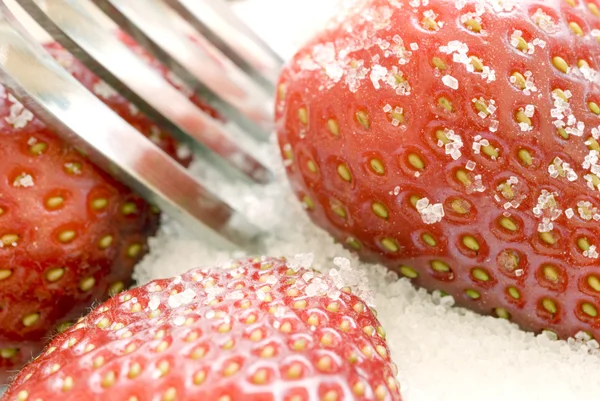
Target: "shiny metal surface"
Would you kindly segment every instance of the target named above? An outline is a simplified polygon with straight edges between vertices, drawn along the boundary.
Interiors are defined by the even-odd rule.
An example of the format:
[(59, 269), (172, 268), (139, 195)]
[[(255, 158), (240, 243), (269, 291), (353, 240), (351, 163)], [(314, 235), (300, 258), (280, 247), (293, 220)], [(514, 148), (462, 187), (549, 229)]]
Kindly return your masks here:
[(209, 41), (238, 66), (273, 92), (283, 63), (282, 57), (275, 52), (241, 20), (231, 11), (229, 6), (224, 0), (164, 0), (204, 37)]
[(252, 69), (243, 71), (202, 36), (177, 13), (162, 0), (91, 0), (95, 4), (157, 59), (198, 93), (230, 121), (236, 122), (239, 126), (259, 139), (267, 139), (272, 129), (272, 96), (275, 87), (267, 81), (262, 81), (263, 87), (259, 84), (264, 77)]
[[(0, 82), (7, 86), (20, 101), (59, 135), (86, 153), (91, 160), (136, 190), (150, 202), (156, 205), (205, 240), (214, 242), (216, 246), (231, 248), (240, 246), (253, 250), (254, 241), (260, 233), (259, 229), (248, 223), (244, 216), (219, 198), (161, 150), (113, 112), (69, 74), (34, 41), (20, 23), (10, 12), (2, 0), (0, 4)], [(67, 19), (76, 17), (72, 9), (61, 8)], [(162, 89), (160, 85), (149, 83), (150, 87)]]
[(215, 120), (201, 110), (183, 94), (172, 86), (166, 79), (130, 50), (116, 35), (114, 31), (99, 22), (98, 18), (89, 11), (96, 7), (87, 0), (17, 0), (20, 5), (57, 41), (99, 76), (151, 118), (162, 128), (170, 133), (179, 140), (186, 143), (197, 153), (205, 158), (209, 158), (223, 170), (233, 174), (240, 173), (258, 182), (267, 182), (271, 175), (268, 169), (230, 137), (224, 124)]

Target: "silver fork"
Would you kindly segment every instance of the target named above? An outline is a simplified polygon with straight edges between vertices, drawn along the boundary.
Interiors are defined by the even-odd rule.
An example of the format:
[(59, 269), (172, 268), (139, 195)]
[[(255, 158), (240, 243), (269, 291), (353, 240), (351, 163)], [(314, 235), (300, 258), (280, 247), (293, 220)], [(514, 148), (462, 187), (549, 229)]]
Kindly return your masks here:
[[(233, 181), (240, 178), (258, 185), (270, 182), (271, 171), (242, 143), (267, 141), (272, 128), (271, 105), (277, 75), (282, 63), (281, 57), (264, 43), (233, 14), (224, 0), (0, 0), (0, 81), (33, 113), (62, 137), (86, 153), (90, 159), (207, 241), (213, 241), (216, 246), (253, 248), (261, 230), (249, 222), (244, 213), (225, 201), (205, 182), (193, 176), (106, 106), (67, 72), (45, 51), (31, 31), (36, 30), (46, 33), (174, 137), (189, 146), (197, 157), (204, 159)], [(148, 66), (114, 35), (117, 28), (125, 31), (174, 75), (228, 120), (227, 124), (213, 119), (197, 107), (161, 75)], [(245, 140), (235, 139), (241, 131)]]

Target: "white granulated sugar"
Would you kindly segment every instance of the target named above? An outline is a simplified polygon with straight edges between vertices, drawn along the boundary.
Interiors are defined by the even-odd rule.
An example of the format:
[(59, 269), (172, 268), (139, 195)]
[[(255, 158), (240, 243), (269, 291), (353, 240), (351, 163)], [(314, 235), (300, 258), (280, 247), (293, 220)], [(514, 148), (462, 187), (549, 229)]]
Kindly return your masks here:
[[(205, 178), (229, 200), (243, 209), (251, 220), (267, 229), (266, 251), (272, 256), (288, 256), (299, 266), (310, 265), (327, 270), (334, 267), (346, 276), (347, 262), (336, 258), (345, 258), (356, 273), (350, 280), (361, 280), (373, 295), (379, 318), (385, 328), (393, 356), (399, 368), (399, 379), (405, 401), (459, 401), (470, 400), (503, 401), (596, 401), (600, 392), (600, 357), (597, 343), (591, 341), (585, 346), (584, 340), (556, 341), (546, 334), (537, 336), (521, 331), (507, 321), (490, 317), (483, 317), (461, 308), (451, 307), (452, 299), (414, 289), (406, 279), (399, 279), (382, 267), (359, 262), (355, 256), (310, 222), (296, 198), (290, 191), (277, 156), (280, 152), (271, 144), (258, 152), (260, 159), (276, 167), (278, 179), (276, 183), (253, 189), (244, 186), (228, 187), (221, 176), (209, 167), (197, 162), (192, 172)], [(165, 224), (158, 236), (150, 241), (151, 252), (135, 270), (141, 284), (151, 279), (174, 276), (199, 265), (225, 264), (240, 255), (217, 250), (199, 240), (195, 240), (180, 231), (174, 223), (165, 218)], [(304, 18), (308, 25), (315, 14), (327, 0), (282, 1), (272, 0), (249, 0), (240, 6), (248, 23), (281, 40), (288, 14), (295, 20)], [(279, 15), (271, 33), (266, 27), (265, 15)]]
[(442, 82), (448, 87), (452, 89), (457, 90), (459, 86), (459, 83), (457, 79), (452, 76), (448, 75), (446, 75), (442, 77)]

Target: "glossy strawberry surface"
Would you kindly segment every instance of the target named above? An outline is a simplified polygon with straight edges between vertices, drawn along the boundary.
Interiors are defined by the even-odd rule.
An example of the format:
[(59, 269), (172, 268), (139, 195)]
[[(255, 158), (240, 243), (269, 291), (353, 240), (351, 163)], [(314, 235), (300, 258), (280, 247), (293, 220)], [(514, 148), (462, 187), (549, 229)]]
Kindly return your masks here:
[(342, 284), (339, 274), (326, 276), (284, 259), (261, 258), (237, 262), (226, 268), (195, 269), (179, 277), (155, 281), (116, 296), (97, 308), (74, 326), (53, 340), (43, 354), (20, 373), (2, 400), (59, 400), (68, 399), (145, 401), (150, 400), (286, 401), (401, 400), (384, 332), (373, 313), (363, 300)]
[(283, 156), (293, 188), (314, 221), (368, 260), (381, 262), (423, 287), (452, 294), (459, 304), (479, 312), (509, 319), (530, 331), (553, 330), (563, 338), (584, 331), (594, 336), (600, 336), (600, 262), (598, 258), (600, 207), (600, 167), (598, 160), (600, 129), (600, 90), (598, 73), (600, 49), (600, 4), (593, 0), (504, 1), (492, 0), (363, 0), (340, 13), (330, 26), (302, 48), (284, 70), (278, 90), (277, 129)]

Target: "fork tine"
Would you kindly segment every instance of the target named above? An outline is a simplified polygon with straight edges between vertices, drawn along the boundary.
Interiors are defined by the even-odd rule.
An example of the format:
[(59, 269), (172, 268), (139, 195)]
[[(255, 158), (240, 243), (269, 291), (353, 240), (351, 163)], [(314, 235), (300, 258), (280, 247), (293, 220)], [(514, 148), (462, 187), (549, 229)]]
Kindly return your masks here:
[[(282, 57), (278, 54), (239, 18), (235, 15), (230, 6), (221, 0), (164, 0), (202, 35), (238, 66), (261, 82), (266, 83), (266, 87), (272, 92), (275, 87), (283, 62)], [(262, 79), (257, 78), (262, 75)]]
[[(189, 86), (198, 90), (201, 97), (210, 99), (210, 103), (230, 120), (234, 121), (244, 129), (259, 139), (267, 139), (272, 128), (272, 99), (273, 87), (265, 89), (202, 38), (174, 11), (161, 0), (90, 0), (122, 28), (133, 37), (149, 52)], [(201, 44), (209, 49), (202, 49)]]
[(53, 59), (30, 37), (3, 0), (0, 3), (0, 80), (34, 113), (60, 136), (88, 154), (91, 160), (136, 190), (150, 202), (157, 205), (195, 233), (219, 246), (231, 247), (252, 245), (261, 231), (248, 222), (242, 214), (216, 196), (159, 148), (138, 132), (85, 88)]
[[(83, 1), (75, 2), (60, 0), (44, 0), (47, 14), (36, 4), (41, 0), (17, 0), (23, 9), (58, 42), (101, 78), (109, 84), (151, 118), (162, 128), (181, 141), (188, 144), (198, 154), (203, 157), (208, 157), (233, 177), (244, 176), (256, 182), (263, 183), (269, 181), (272, 176), (270, 170), (232, 139), (223, 124), (213, 119), (197, 107), (185, 96), (166, 81), (163, 77), (144, 62), (114, 36), (114, 32), (99, 23), (88, 10), (82, 7)], [(211, 150), (214, 155), (207, 156), (207, 149)]]

